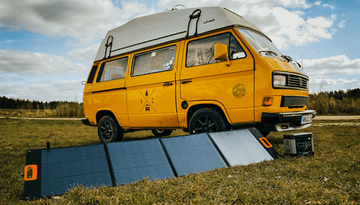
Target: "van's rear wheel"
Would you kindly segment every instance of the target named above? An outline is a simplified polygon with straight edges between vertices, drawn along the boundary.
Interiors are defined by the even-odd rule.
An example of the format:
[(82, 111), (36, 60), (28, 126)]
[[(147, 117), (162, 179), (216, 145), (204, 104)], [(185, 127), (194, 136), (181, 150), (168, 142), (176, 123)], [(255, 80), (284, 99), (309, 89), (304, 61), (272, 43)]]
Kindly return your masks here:
[(169, 136), (172, 132), (172, 130), (167, 130), (157, 129), (153, 129), (152, 132), (154, 135), (158, 137), (163, 136)]
[(98, 135), (101, 142), (106, 143), (112, 142), (114, 141), (118, 141), (122, 140), (123, 136), (123, 132), (122, 128), (118, 125), (114, 118), (108, 115), (104, 115), (100, 120), (98, 126)]
[(220, 114), (220, 113), (215, 110), (211, 108), (202, 108), (198, 110), (192, 115), (192, 116), (190, 120), (189, 127), (189, 134), (205, 133), (214, 132), (225, 131), (226, 127), (224, 120)]

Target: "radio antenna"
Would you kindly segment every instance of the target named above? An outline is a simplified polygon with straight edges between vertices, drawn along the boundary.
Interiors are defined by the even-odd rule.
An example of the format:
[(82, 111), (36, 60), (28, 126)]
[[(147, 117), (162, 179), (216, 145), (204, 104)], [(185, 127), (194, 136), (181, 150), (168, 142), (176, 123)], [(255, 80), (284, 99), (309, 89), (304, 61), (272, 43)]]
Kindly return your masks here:
[(304, 69), (303, 58), (303, 53), (301, 53), (301, 63), (302, 71)]

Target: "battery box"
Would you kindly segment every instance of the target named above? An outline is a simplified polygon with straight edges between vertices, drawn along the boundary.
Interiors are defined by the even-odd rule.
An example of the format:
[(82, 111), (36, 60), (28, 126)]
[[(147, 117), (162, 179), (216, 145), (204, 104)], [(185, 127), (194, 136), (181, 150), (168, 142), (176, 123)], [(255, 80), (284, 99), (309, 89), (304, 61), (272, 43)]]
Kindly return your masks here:
[(285, 154), (298, 155), (312, 155), (314, 154), (314, 150), (312, 133), (296, 133), (294, 134), (290, 134), (284, 135), (283, 139), (284, 141)]

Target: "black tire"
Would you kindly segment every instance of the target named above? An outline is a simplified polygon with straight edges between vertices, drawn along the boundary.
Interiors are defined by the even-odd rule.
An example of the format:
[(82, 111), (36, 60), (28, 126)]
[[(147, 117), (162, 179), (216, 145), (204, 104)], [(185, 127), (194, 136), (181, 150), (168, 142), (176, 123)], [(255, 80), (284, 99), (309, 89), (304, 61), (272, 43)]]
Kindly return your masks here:
[(192, 115), (192, 116), (189, 123), (189, 133), (192, 134), (204, 133), (215, 132), (225, 131), (226, 127), (224, 120), (220, 113), (215, 110), (211, 108), (202, 108), (198, 110)]
[(154, 135), (158, 137), (163, 136), (169, 136), (172, 132), (172, 130), (155, 129), (153, 129), (152, 132)]
[(122, 139), (123, 137), (123, 131), (122, 129), (114, 119), (114, 118), (108, 115), (104, 115), (100, 120), (98, 124), (98, 135), (101, 142), (106, 143), (123, 140)]

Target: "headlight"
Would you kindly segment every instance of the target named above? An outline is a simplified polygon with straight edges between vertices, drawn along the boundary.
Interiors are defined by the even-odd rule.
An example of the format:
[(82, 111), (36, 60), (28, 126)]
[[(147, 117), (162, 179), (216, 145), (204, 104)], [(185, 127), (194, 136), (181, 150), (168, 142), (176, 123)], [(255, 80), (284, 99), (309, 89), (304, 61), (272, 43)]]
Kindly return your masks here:
[(279, 87), (286, 86), (286, 76), (282, 75), (274, 75), (273, 78), (274, 78), (273, 81), (273, 86), (275, 87)]

